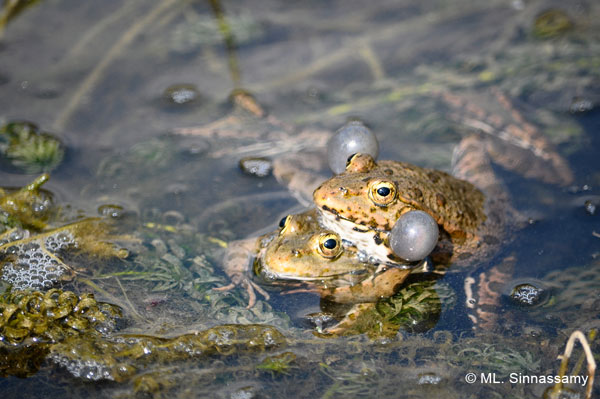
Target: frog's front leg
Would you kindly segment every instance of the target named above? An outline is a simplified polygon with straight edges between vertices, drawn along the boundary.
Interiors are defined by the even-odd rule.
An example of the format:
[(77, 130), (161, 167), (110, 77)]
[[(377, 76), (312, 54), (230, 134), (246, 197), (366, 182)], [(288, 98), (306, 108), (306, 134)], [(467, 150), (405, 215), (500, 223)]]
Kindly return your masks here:
[(230, 290), (238, 286), (243, 286), (247, 291), (249, 298), (247, 308), (252, 308), (256, 302), (256, 291), (260, 293), (266, 300), (270, 299), (269, 294), (258, 285), (251, 280), (250, 275), (250, 265), (252, 260), (257, 254), (258, 243), (256, 237), (235, 241), (230, 243), (227, 249), (223, 262), (223, 267), (225, 272), (232, 282), (229, 285), (213, 289), (216, 291), (225, 291)]

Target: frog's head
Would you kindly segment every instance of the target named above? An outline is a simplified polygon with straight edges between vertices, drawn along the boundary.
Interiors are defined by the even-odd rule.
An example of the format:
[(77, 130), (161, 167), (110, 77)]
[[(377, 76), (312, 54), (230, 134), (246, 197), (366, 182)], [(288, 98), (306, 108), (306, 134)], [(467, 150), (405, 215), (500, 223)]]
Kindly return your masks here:
[(282, 219), (279, 233), (267, 246), (261, 260), (261, 273), (268, 277), (278, 279), (317, 280), (352, 273), (372, 267), (360, 261), (355, 247), (344, 246), (339, 235), (331, 231), (324, 229), (319, 225), (315, 210), (310, 212), (296, 215), (289, 215)]
[(326, 214), (332, 215), (366, 228), (384, 231), (389, 231), (401, 215), (411, 210), (420, 209), (419, 204), (413, 199), (414, 195), (406, 191), (405, 186), (399, 188), (400, 182), (397, 167), (409, 167), (404, 164), (397, 163), (394, 168), (388, 167), (384, 160), (379, 166), (370, 155), (356, 154), (349, 158), (346, 168), (344, 172), (329, 179), (316, 189), (313, 195), (315, 204)]

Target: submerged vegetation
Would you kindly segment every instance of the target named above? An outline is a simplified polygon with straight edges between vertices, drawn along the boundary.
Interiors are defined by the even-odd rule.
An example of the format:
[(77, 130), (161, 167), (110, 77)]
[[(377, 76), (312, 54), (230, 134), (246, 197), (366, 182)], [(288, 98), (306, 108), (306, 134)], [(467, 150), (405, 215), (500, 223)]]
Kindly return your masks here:
[(15, 167), (27, 173), (32, 173), (48, 172), (56, 168), (63, 161), (65, 150), (64, 145), (54, 136), (46, 132), (42, 132), (33, 124), (26, 122), (12, 122), (0, 127), (0, 154), (4, 157)]
[(99, 218), (88, 218), (72, 221), (65, 215), (61, 213), (61, 209), (54, 205), (50, 194), (41, 190), (41, 186), (49, 179), (49, 175), (44, 174), (25, 187), (16, 190), (0, 189), (0, 274), (1, 279), (11, 284), (14, 289), (48, 289), (60, 281), (70, 279), (75, 269), (65, 263), (62, 257), (67, 251), (99, 258), (117, 257), (126, 255), (111, 242), (111, 228), (107, 220)]
[[(458, 121), (462, 111), (440, 101), (439, 94), (447, 90), (477, 104), (502, 126), (503, 113), (519, 110), (567, 153), (578, 151), (587, 142), (577, 114), (597, 108), (598, 22), (589, 17), (599, 7), (594, 3), (550, 5), (536, 1), (402, 5), (391, 2), (359, 10), (346, 4), (316, 7), (231, 4), (210, 17), (205, 3), (164, 0), (151, 4), (137, 1), (96, 6), (91, 3), (68, 8), (82, 24), (61, 24), (62, 35), (44, 35), (65, 12), (61, 1), (6, 0), (0, 14), (0, 38), (7, 22), (24, 13), (37, 25), (31, 37), (55, 37), (41, 42), (45, 49), (34, 59), (51, 67), (31, 73), (31, 48), (22, 25), (2, 44), (6, 64), (0, 72), (0, 87), (21, 87), (20, 95), (7, 95), (6, 116), (21, 108), (46, 124), (49, 103), (65, 106), (51, 126), (61, 131), (84, 132), (82, 152), (104, 150), (107, 142), (116, 147), (89, 176), (67, 164), (69, 183), (88, 187), (80, 191), (81, 200), (106, 202), (103, 194), (134, 203), (134, 207), (103, 205), (100, 218), (55, 202), (55, 197), (41, 187), (50, 177), (43, 175), (22, 189), (0, 188), (0, 375), (29, 379), (0, 378), (2, 396), (91, 397), (211, 397), (234, 398), (283, 397), (445, 397), (542, 397), (544, 386), (465, 384), (465, 372), (496, 373), (498, 379), (513, 373), (556, 373), (566, 337), (577, 327), (586, 333), (598, 327), (598, 257), (570, 268), (543, 269), (544, 281), (552, 283), (552, 301), (531, 309), (504, 304), (499, 331), (470, 330), (463, 303), (461, 273), (436, 281), (413, 281), (360, 316), (354, 332), (326, 339), (297, 321), (307, 309), (300, 296), (274, 294), (248, 310), (244, 290), (214, 291), (230, 282), (219, 267), (226, 243), (250, 233), (242, 229), (277, 221), (260, 201), (273, 200), (274, 179), (237, 179), (235, 164), (241, 156), (262, 156), (261, 151), (294, 152), (309, 142), (290, 142), (284, 123), (255, 129), (262, 134), (247, 138), (248, 126), (202, 137), (158, 136), (174, 126), (188, 126), (221, 117), (227, 91), (246, 84), (266, 102), (270, 119), (281, 118), (295, 135), (307, 126), (331, 129), (349, 116), (363, 117), (396, 144), (386, 149), (390, 157), (448, 169), (451, 145), (465, 129)], [(65, 158), (65, 146), (55, 137), (28, 123), (12, 122), (0, 127), (0, 169), (38, 174), (58, 168)], [(515, 108), (504, 112), (488, 94), (497, 89), (518, 102)], [(544, 187), (543, 196), (531, 199), (531, 208), (563, 200)], [(586, 387), (557, 387), (553, 396), (582, 397)], [(147, 101), (177, 83), (184, 83), (170, 92), (171, 103)], [(576, 363), (571, 375), (583, 370), (583, 357), (576, 352), (562, 356)], [(524, 240), (513, 250), (525, 252), (537, 247)], [(600, 342), (589, 339), (589, 353), (600, 353)], [(138, 142), (126, 153), (117, 147), (129, 140)], [(586, 184), (596, 187), (600, 177), (594, 172)], [(30, 6), (41, 3), (40, 12), (21, 13)], [(20, 80), (31, 75), (28, 92)], [(147, 58), (161, 68), (144, 68)], [(116, 235), (129, 222), (128, 235)], [(581, 239), (574, 233), (563, 245)], [(560, 214), (563, 227), (571, 213)], [(64, 192), (77, 193), (77, 185)]]

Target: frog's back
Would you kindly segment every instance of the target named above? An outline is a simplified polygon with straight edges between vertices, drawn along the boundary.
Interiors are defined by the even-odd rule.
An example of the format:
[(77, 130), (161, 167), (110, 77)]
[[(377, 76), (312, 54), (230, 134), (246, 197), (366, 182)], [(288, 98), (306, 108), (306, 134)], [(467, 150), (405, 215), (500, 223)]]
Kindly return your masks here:
[(485, 195), (472, 184), (467, 181), (458, 179), (442, 171), (420, 167), (402, 162), (392, 161), (380, 161), (379, 166), (382, 172), (382, 177), (386, 177), (394, 182), (397, 189), (400, 203), (407, 203), (418, 209), (428, 212), (450, 234), (476, 235), (479, 228), (486, 218), (484, 211)]

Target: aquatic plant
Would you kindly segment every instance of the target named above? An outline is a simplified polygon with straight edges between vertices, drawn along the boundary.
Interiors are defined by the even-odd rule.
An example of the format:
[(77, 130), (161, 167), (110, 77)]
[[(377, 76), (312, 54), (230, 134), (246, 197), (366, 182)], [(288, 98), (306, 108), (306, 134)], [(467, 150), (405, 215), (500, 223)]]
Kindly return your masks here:
[(26, 122), (12, 122), (5, 125), (0, 128), (0, 153), (9, 160), (12, 165), (28, 173), (37, 173), (50, 171), (57, 167), (63, 160), (65, 151), (64, 145), (55, 137), (49, 133), (40, 131), (36, 125)]
[(112, 241), (117, 237), (112, 235), (108, 220), (100, 218), (88, 218), (52, 227), (61, 221), (49, 195), (40, 191), (40, 187), (49, 179), (49, 175), (44, 174), (22, 189), (11, 192), (0, 189), (0, 215), (3, 223), (0, 230), (0, 278), (12, 285), (14, 289), (48, 289), (60, 280), (67, 280), (72, 277), (74, 268), (64, 263), (63, 256), (67, 251), (73, 254), (84, 254), (98, 258), (123, 257), (127, 255), (126, 251), (116, 248)]
[(296, 355), (291, 352), (285, 352), (280, 354), (267, 357), (258, 365), (256, 367), (257, 369), (271, 372), (273, 374), (288, 374), (289, 370), (293, 367), (291, 365), (296, 359)]
[(407, 284), (394, 296), (379, 301), (375, 304), (360, 304), (355, 313), (348, 320), (342, 320), (340, 327), (342, 335), (367, 334), (370, 338), (391, 337), (396, 335), (399, 330), (412, 331), (424, 331), (434, 326), (441, 312), (441, 302), (435, 288), (435, 281), (425, 280)]
[(26, 9), (40, 2), (40, 0), (10, 0), (8, 1), (4, 1), (0, 10), (0, 38), (2, 38), (4, 30), (9, 21), (14, 18)]
[(164, 363), (219, 354), (230, 355), (246, 352), (262, 352), (286, 346), (286, 339), (279, 331), (270, 326), (254, 325), (220, 325), (199, 332), (181, 335), (173, 338), (164, 338), (141, 335), (119, 335), (108, 338), (95, 334), (69, 338), (58, 344), (51, 346), (49, 358), (65, 368), (75, 376), (90, 380), (109, 380), (122, 381), (130, 377), (149, 363)]
[[(424, 322), (429, 321), (435, 322), (441, 311), (441, 302), (435, 288), (435, 282), (426, 280), (409, 284), (401, 289), (397, 294), (385, 301), (380, 301), (377, 307), (378, 311), (384, 315), (385, 319), (400, 326), (411, 330)], [(432, 327), (432, 324), (427, 327)]]
[(473, 342), (469, 340), (465, 340), (464, 342), (456, 344), (454, 348), (455, 352), (450, 357), (452, 362), (459, 365), (463, 368), (469, 370), (478, 370), (482, 372), (493, 372), (500, 378), (506, 378), (512, 373), (518, 372), (529, 373), (533, 373), (540, 370), (540, 359), (532, 354), (530, 351), (515, 349), (504, 345), (501, 349), (497, 345), (479, 341)]
[[(557, 382), (553, 387), (548, 389), (544, 394), (544, 398), (551, 399), (560, 399), (565, 393), (569, 393), (564, 386), (563, 380), (566, 376), (568, 364), (576, 341), (577, 339), (579, 341), (584, 351), (585, 357), (587, 363), (588, 379), (586, 386), (586, 392), (585, 399), (591, 399), (596, 368), (596, 363), (591, 349), (588, 340), (582, 332), (576, 329), (570, 336), (566, 344), (563, 355), (560, 355), (561, 363), (558, 375), (560, 378), (560, 382)], [(590, 342), (596, 335), (596, 330), (592, 330), (590, 333)], [(579, 363), (573, 372), (573, 375), (579, 375)]]
[(96, 301), (92, 293), (78, 295), (73, 292), (53, 289), (46, 292), (34, 291), (9, 291), (0, 296), (0, 376), (14, 375), (21, 376), (27, 376), (37, 371), (41, 363), (47, 354), (51, 345), (62, 341), (69, 337), (92, 334), (106, 333), (115, 329), (116, 320), (121, 317), (121, 310), (113, 305)]

